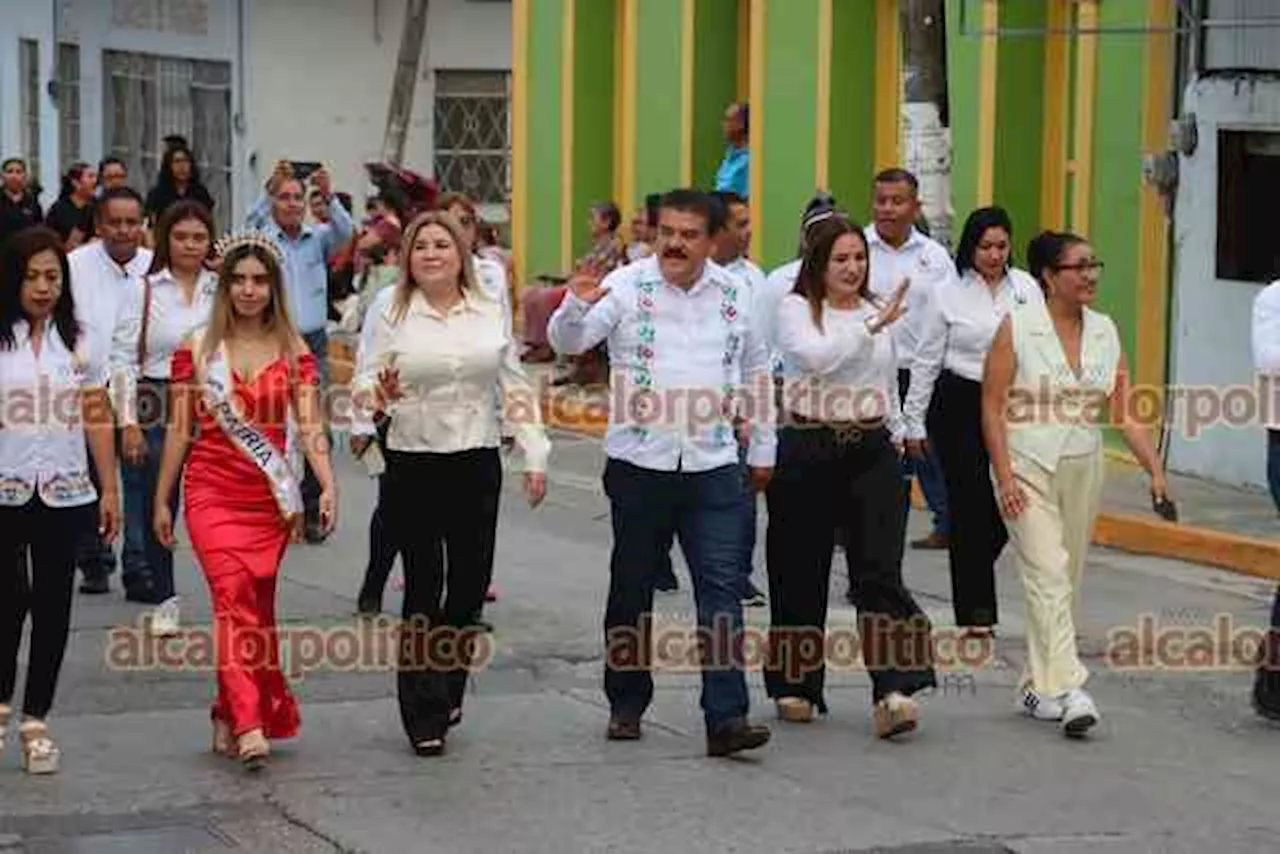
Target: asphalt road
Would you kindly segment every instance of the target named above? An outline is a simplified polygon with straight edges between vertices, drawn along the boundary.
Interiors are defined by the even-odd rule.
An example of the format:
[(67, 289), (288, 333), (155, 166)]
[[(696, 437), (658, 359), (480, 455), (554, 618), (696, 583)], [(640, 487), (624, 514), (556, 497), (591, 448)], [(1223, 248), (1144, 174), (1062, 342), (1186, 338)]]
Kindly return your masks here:
[[(773, 743), (749, 760), (705, 758), (696, 674), (662, 673), (643, 742), (610, 744), (602, 738), (608, 712), (599, 686), (609, 538), (607, 507), (598, 485), (603, 457), (597, 441), (557, 435), (550, 495), (535, 512), (522, 503), (517, 477), (509, 477), (499, 532), (497, 575), (502, 597), (485, 612), (495, 625), (493, 662), (473, 680), (464, 723), (452, 735), (447, 756), (429, 761), (414, 757), (400, 729), (392, 673), (384, 669), (310, 667), (312, 652), (294, 646), (290, 659), (304, 720), (301, 738), (278, 746), (269, 770), (253, 778), (207, 752), (212, 673), (198, 668), (108, 666), (111, 629), (133, 625), (143, 611), (113, 595), (77, 599), (73, 636), (51, 725), (63, 749), (63, 771), (54, 777), (27, 778), (12, 744), (0, 758), (0, 852), (406, 852), (1015, 852), (1037, 854), (1136, 852), (1273, 852), (1279, 849), (1280, 732), (1255, 718), (1247, 706), (1249, 671), (1230, 662), (1189, 671), (1172, 658), (1199, 626), (1208, 632), (1194, 648), (1208, 656), (1234, 626), (1245, 640), (1264, 622), (1271, 590), (1256, 581), (1177, 563), (1096, 551), (1087, 570), (1080, 630), (1103, 720), (1090, 741), (1069, 743), (1053, 727), (1015, 714), (1012, 691), (1024, 653), (1019, 582), (1008, 560), (1000, 569), (1001, 627), (993, 655), (977, 669), (957, 668), (924, 703), (922, 729), (902, 744), (878, 742), (871, 734), (869, 685), (863, 672), (830, 674), (831, 715), (807, 726), (774, 721), (757, 673), (750, 676), (755, 716), (774, 727)], [(315, 628), (355, 638), (354, 597), (363, 568), (373, 484), (343, 455), (340, 531), (323, 546), (298, 546), (286, 560), (279, 611), (296, 639)], [(941, 628), (951, 620), (944, 553), (909, 553), (907, 581)], [(187, 627), (208, 626), (208, 597), (188, 551), (177, 562)], [(1164, 650), (1163, 668), (1137, 659), (1125, 670), (1104, 654), (1139, 650), (1143, 623), (1150, 627), (1145, 648)], [(690, 622), (692, 599), (684, 591), (658, 600), (664, 621)], [(855, 615), (844, 604), (840, 556), (833, 577), (832, 627), (851, 626)], [(387, 613), (398, 610), (399, 593), (387, 590)], [(752, 623), (767, 624), (767, 609), (750, 610)], [(765, 588), (762, 554), (757, 551), (756, 582)]]

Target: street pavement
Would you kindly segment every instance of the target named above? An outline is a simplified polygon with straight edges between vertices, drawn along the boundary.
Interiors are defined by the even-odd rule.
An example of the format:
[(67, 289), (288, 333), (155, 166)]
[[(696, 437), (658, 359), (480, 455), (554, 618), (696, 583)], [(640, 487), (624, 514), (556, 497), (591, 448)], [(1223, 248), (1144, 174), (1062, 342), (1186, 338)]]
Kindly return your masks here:
[[(1159, 852), (1273, 852), (1280, 849), (1280, 731), (1256, 718), (1248, 707), (1249, 668), (1227, 661), (1190, 670), (1172, 657), (1203, 626), (1198, 650), (1205, 658), (1265, 623), (1271, 587), (1254, 579), (1169, 561), (1094, 550), (1084, 581), (1080, 633), (1103, 721), (1089, 741), (1068, 742), (1055, 727), (1016, 715), (1012, 694), (1024, 653), (1021, 589), (1008, 554), (999, 568), (1001, 623), (994, 651), (975, 668), (956, 666), (941, 674), (939, 690), (923, 701), (922, 729), (898, 744), (872, 737), (868, 679), (851, 667), (828, 675), (830, 715), (809, 725), (774, 720), (757, 672), (750, 675), (754, 716), (773, 727), (774, 741), (748, 759), (706, 758), (695, 674), (662, 672), (642, 742), (606, 743), (607, 710), (600, 687), (603, 610), (611, 530), (599, 478), (604, 460), (598, 440), (556, 433), (548, 499), (535, 511), (523, 503), (516, 474), (507, 478), (495, 569), (501, 598), (485, 610), (495, 629), (491, 663), (474, 678), (463, 721), (443, 758), (417, 759), (402, 734), (389, 669), (319, 666), (300, 640), (288, 658), (304, 717), (301, 737), (276, 745), (269, 769), (254, 777), (208, 752), (212, 673), (198, 667), (118, 667), (122, 647), (110, 631), (134, 626), (144, 610), (112, 595), (77, 598), (72, 639), (51, 726), (63, 749), (62, 773), (39, 779), (22, 774), (14, 745), (0, 757), (0, 852), (379, 852), (1014, 852), (1036, 854)], [(340, 529), (326, 545), (294, 547), (283, 570), (278, 611), (295, 639), (312, 627), (349, 639), (355, 636), (354, 597), (364, 565), (373, 483), (342, 453)], [(945, 552), (908, 552), (905, 578), (944, 636), (951, 621)], [(188, 629), (208, 627), (208, 595), (188, 550), (179, 547), (179, 582)], [(661, 622), (686, 626), (693, 618), (686, 571), (677, 562), (684, 589), (656, 600)], [(852, 628), (855, 612), (844, 604), (844, 557), (835, 555), (831, 627)], [(763, 513), (754, 580), (763, 588)], [(390, 586), (384, 603), (389, 616), (399, 608), (399, 593)], [(767, 626), (768, 609), (748, 609), (752, 624)], [(911, 534), (922, 535), (928, 520), (916, 512)], [(1164, 667), (1140, 660), (1163, 647)]]

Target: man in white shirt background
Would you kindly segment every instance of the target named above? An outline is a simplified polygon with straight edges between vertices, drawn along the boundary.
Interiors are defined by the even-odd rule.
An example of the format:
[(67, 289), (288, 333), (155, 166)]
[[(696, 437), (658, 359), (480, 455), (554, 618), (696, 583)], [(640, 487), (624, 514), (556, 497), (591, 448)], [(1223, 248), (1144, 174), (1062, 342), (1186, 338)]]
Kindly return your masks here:
[(589, 267), (574, 275), (569, 293), (549, 323), (549, 339), (555, 351), (575, 355), (608, 340), (612, 408), (606, 442), (608, 460), (603, 480), (611, 504), (614, 541), (605, 622), (607, 648), (604, 687), (612, 711), (607, 736), (615, 741), (641, 738), (641, 721), (654, 693), (648, 655), (655, 576), (673, 529), (679, 537), (692, 576), (699, 630), (729, 641), (704, 650), (702, 701), (709, 756), (723, 756), (765, 745), (770, 731), (747, 722), (749, 702), (741, 659), (733, 653), (743, 628), (743, 512), (746, 489), (764, 490), (771, 475), (777, 448), (772, 406), (750, 406), (740, 411), (749, 419), (747, 460), (751, 483), (743, 483), (732, 396), (736, 390), (768, 386), (768, 349), (751, 315), (750, 300), (736, 278), (709, 261), (718, 215), (714, 201), (702, 192), (679, 190), (666, 194), (660, 206), (656, 255), (614, 271), (602, 280)]
[[(881, 299), (889, 300), (903, 278), (910, 280), (905, 316), (893, 328), (894, 342), (899, 363), (899, 394), (905, 399), (910, 381), (910, 373), (926, 305), (935, 287), (954, 278), (954, 264), (945, 248), (919, 231), (915, 226), (921, 211), (918, 180), (906, 169), (890, 168), (875, 176), (873, 195), (873, 224), (865, 229), (870, 255), (871, 290)], [(945, 488), (940, 468), (934, 455), (930, 453), (923, 459), (903, 456), (904, 477), (917, 477), (928, 505), (934, 516), (933, 530), (928, 536), (912, 543), (913, 548), (947, 549), (949, 534), (949, 518)], [(909, 500), (904, 512), (909, 512)]]
[[(1266, 425), (1268, 441), (1267, 466), (1269, 488), (1276, 506), (1280, 511), (1280, 410), (1277, 406), (1280, 402), (1280, 279), (1261, 291), (1255, 299), (1252, 322), (1252, 346), (1256, 371), (1260, 376), (1259, 387), (1267, 400), (1260, 410), (1269, 413), (1269, 421)], [(1258, 714), (1280, 722), (1280, 588), (1273, 603), (1269, 636), (1263, 648), (1263, 658), (1255, 679), (1253, 703)]]
[[(125, 313), (130, 290), (138, 284), (152, 262), (152, 252), (143, 247), (143, 200), (137, 192), (126, 186), (107, 190), (96, 203), (94, 230), (98, 238), (68, 254), (72, 293), (78, 319), (86, 333), (93, 356), (112, 367), (112, 398), (116, 403), (116, 417), (122, 429), (123, 454), (136, 453), (145, 445), (133, 411), (119, 404), (125, 392), (121, 359), (127, 357), (130, 342), (119, 339), (126, 332)], [(126, 520), (121, 556), (122, 582), (128, 601), (159, 605), (161, 592), (152, 590), (145, 554), (145, 541), (135, 520)], [(109, 578), (116, 560), (110, 547), (102, 542), (95, 529), (87, 532), (77, 559), (83, 578), (81, 593), (99, 594), (109, 592)], [(117, 477), (119, 473), (96, 473), (90, 456), (90, 470), (97, 486), (103, 476)]]

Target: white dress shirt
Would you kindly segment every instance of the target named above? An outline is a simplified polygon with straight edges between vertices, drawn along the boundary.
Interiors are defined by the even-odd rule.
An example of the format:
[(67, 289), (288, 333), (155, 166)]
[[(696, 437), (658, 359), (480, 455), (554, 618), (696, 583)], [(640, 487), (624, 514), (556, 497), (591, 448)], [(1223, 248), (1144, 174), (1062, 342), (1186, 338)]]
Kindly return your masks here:
[(765, 283), (765, 276), (760, 267), (744, 256), (740, 256), (731, 262), (719, 266), (743, 279), (750, 289), (753, 295), (762, 289)]
[(37, 494), (45, 506), (53, 508), (82, 506), (94, 502), (98, 496), (90, 478), (80, 396), (83, 390), (106, 384), (106, 363), (93, 360), (92, 343), (83, 332), (73, 354), (51, 322), (47, 325), (39, 354), (32, 348), (29, 323), (24, 319), (14, 324), (15, 347), (10, 350), (0, 349), (0, 506), (23, 507)]
[(815, 324), (808, 299), (794, 292), (784, 297), (780, 304), (777, 325), (780, 351), (784, 360), (787, 379), (783, 405), (790, 412), (822, 422), (867, 422), (884, 421), (896, 440), (901, 436), (897, 362), (891, 326), (873, 334), (868, 325), (879, 315), (878, 309), (866, 302), (853, 309), (833, 308), (828, 301), (822, 306), (822, 329)]
[(112, 259), (101, 240), (95, 240), (71, 252), (68, 256), (72, 293), (76, 308), (76, 315), (90, 345), (89, 358), (95, 363), (107, 366), (113, 405), (122, 424), (130, 424), (130, 380), (129, 367), (123, 360), (132, 348), (136, 358), (137, 327), (130, 328), (125, 314), (130, 295), (152, 263), (152, 251), (145, 248), (139, 248), (133, 258), (122, 267)]
[(1261, 391), (1267, 398), (1260, 410), (1269, 413), (1267, 429), (1280, 430), (1280, 279), (1260, 291), (1254, 301), (1252, 321), (1252, 346), (1255, 369), (1262, 378)]
[(445, 314), (432, 307), (420, 290), (415, 289), (404, 317), (396, 319), (395, 288), (388, 288), (389, 297), (378, 296), (366, 321), (371, 325), (371, 344), (356, 381), (356, 395), (364, 395), (377, 388), (379, 370), (390, 364), (398, 368), (403, 398), (386, 406), (391, 419), (387, 439), (388, 450), (404, 452), (453, 453), (479, 448), (500, 447), (503, 410), (524, 458), (527, 472), (545, 472), (550, 448), (542, 422), (540, 399), (519, 362), (517, 348), (500, 315), (501, 307), (484, 294), (468, 294)]
[(955, 277), (955, 265), (945, 248), (913, 227), (907, 239), (901, 247), (894, 249), (881, 238), (875, 226), (871, 224), (864, 231), (868, 243), (872, 292), (882, 299), (890, 299), (904, 277), (910, 279), (910, 287), (905, 302), (907, 313), (893, 328), (900, 369), (910, 369), (919, 339), (924, 310), (935, 287)]
[[(169, 379), (173, 354), (192, 332), (208, 322), (217, 290), (218, 275), (203, 269), (198, 276), (190, 304), (186, 301), (181, 286), (167, 268), (147, 277), (129, 282), (121, 304), (111, 361), (118, 383), (122, 382), (120, 422), (126, 425), (137, 423), (137, 382), (140, 378), (165, 381)], [(139, 366), (141, 335), (144, 309), (148, 314), (145, 364)], [(150, 305), (146, 306), (146, 282), (149, 277), (151, 285)]]
[(915, 356), (911, 364), (911, 380), (903, 409), (907, 439), (923, 439), (926, 435), (925, 420), (938, 375), (945, 370), (970, 381), (981, 382), (986, 358), (996, 331), (1013, 306), (1043, 300), (1042, 290), (1030, 274), (1012, 267), (994, 290), (973, 270), (938, 286), (924, 307)]
[(611, 272), (602, 283), (608, 294), (591, 306), (570, 291), (547, 325), (551, 348), (562, 354), (582, 354), (607, 339), (610, 364), (610, 414), (606, 445), (607, 455), (649, 470), (699, 472), (739, 463), (738, 445), (734, 429), (732, 395), (743, 390), (753, 403), (737, 411), (752, 424), (747, 460), (751, 467), (772, 468), (777, 454), (767, 347), (752, 318), (752, 301), (739, 278), (708, 262), (697, 282), (687, 290), (665, 282), (656, 255)]
[(802, 265), (801, 259), (796, 259), (785, 264), (769, 273), (762, 288), (753, 295), (753, 308), (759, 320), (760, 327), (770, 349), (771, 367), (774, 374), (779, 376), (785, 369), (785, 362), (778, 348), (777, 325), (778, 311), (783, 298), (792, 293)]

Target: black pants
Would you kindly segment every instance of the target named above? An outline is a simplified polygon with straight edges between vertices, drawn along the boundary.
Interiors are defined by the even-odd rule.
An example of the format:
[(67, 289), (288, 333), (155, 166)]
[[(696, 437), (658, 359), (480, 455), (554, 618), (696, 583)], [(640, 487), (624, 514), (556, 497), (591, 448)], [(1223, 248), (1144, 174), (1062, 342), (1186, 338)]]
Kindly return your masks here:
[[(1278, 588), (1273, 603), (1269, 630), (1261, 652), (1261, 662), (1256, 674), (1254, 690), (1254, 703), (1280, 718), (1280, 588)], [(1276, 507), (1280, 511), (1280, 430), (1269, 430), (1267, 462), (1269, 487)]]
[(43, 720), (51, 709), (68, 638), (72, 606), (77, 544), (83, 541), (87, 528), (97, 531), (95, 505), (57, 509), (46, 507), (37, 496), (22, 508), (0, 507), (0, 555), (6, 556), (6, 565), (0, 573), (0, 703), (9, 704), (15, 691), (19, 647), (26, 618), (30, 613), (32, 628), (23, 710), (25, 715)]
[(841, 524), (848, 532), (846, 554), (859, 621), (859, 632), (863, 661), (871, 676), (875, 701), (894, 691), (907, 695), (935, 685), (930, 623), (903, 583), (901, 569), (903, 551), (902, 480), (899, 458), (884, 427), (855, 433), (818, 425), (804, 424), (780, 429), (776, 471), (767, 492), (769, 519), (766, 543), (771, 610), (770, 659), (764, 675), (769, 697), (802, 697), (824, 710), (825, 634), (834, 531)]
[[(392, 528), (387, 522), (388, 476), (385, 471), (379, 476), (377, 502), (370, 519), (368, 540), (369, 544), (369, 559), (358, 597), (360, 607), (380, 608), (385, 588), (396, 559), (401, 552), (400, 544), (394, 539)], [(385, 459), (386, 453), (386, 438), (389, 422), (384, 420), (377, 428), (375, 440)]]
[(474, 620), (491, 579), (502, 473), (498, 450), (479, 449), (450, 454), (387, 452), (387, 521), (403, 549), (405, 589), (402, 615), (406, 629), (402, 637), (397, 685), (402, 722), (411, 743), (444, 736), (451, 711), (461, 708), (474, 644)]
[(1007, 530), (999, 511), (990, 474), (990, 460), (982, 434), (981, 384), (943, 370), (937, 381), (928, 419), (927, 432), (937, 449), (943, 473), (951, 518), (949, 545), (949, 560), (956, 625), (980, 627), (995, 626), (998, 621), (994, 565), (1008, 540)]

